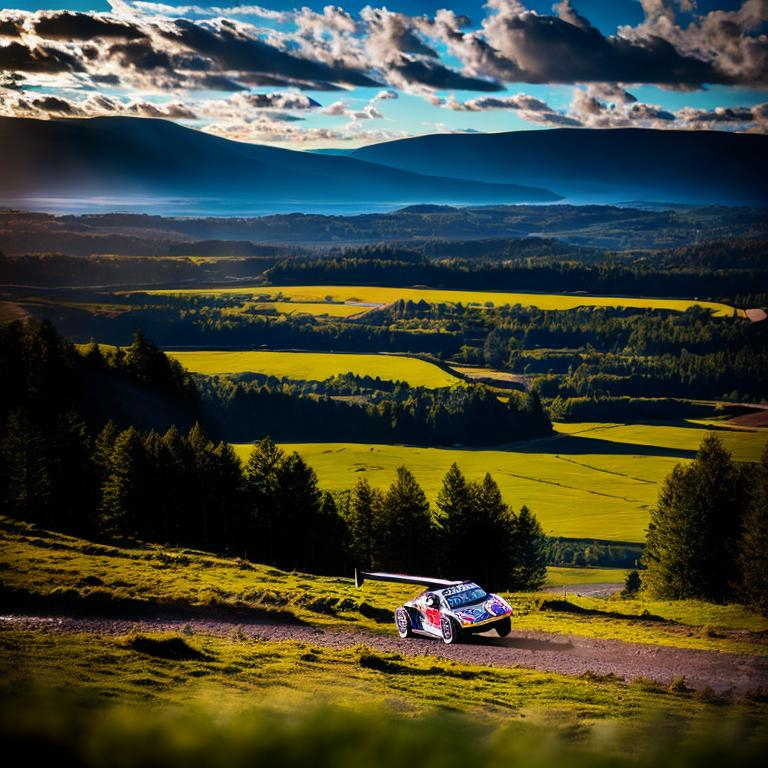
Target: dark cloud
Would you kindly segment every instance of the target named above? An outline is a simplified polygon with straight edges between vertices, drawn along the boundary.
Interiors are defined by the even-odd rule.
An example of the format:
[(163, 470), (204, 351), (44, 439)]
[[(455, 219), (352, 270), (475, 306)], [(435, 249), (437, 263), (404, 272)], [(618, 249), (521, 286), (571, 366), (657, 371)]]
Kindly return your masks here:
[(66, 11), (60, 11), (44, 15), (38, 18), (34, 26), (35, 32), (42, 37), (55, 40), (89, 40), (93, 38), (112, 38), (135, 39), (146, 37), (145, 33), (133, 25), (104, 16)]
[(0, 46), (0, 70), (41, 73), (80, 72), (84, 71), (84, 65), (76, 58), (67, 52), (43, 45), (39, 45), (33, 48), (15, 41), (5, 46)]
[(108, 52), (109, 56), (117, 58), (123, 66), (136, 68), (142, 70), (160, 69), (171, 70), (173, 67), (170, 55), (165, 51), (157, 48), (147, 39), (126, 43), (117, 43), (109, 47)]
[(663, 84), (673, 86), (698, 86), (704, 83), (725, 83), (733, 81), (731, 77), (717, 70), (712, 62), (681, 54), (669, 41), (656, 36), (631, 40), (618, 36), (605, 36), (581, 17), (582, 23), (575, 24), (557, 17), (525, 13), (503, 13), (491, 18), (486, 27), (488, 42), (505, 58), (496, 65), (502, 70), (495, 74), (508, 80), (536, 83), (618, 82)]
[(180, 119), (197, 119), (197, 114), (187, 107), (180, 104), (158, 105), (143, 101), (129, 105), (126, 109), (127, 112), (147, 117), (157, 118)]
[(244, 86), (230, 78), (222, 75), (208, 74), (201, 78), (199, 82), (199, 86), (205, 89), (221, 91), (229, 91), (233, 92), (237, 91), (244, 90)]
[(18, 37), (20, 34), (23, 27), (23, 17), (5, 17), (0, 20), (0, 35), (10, 37)]
[(244, 96), (245, 101), (252, 106), (259, 109), (307, 109), (316, 108), (320, 106), (318, 102), (302, 94), (288, 93), (258, 93), (245, 95)]
[(44, 112), (54, 112), (60, 114), (73, 115), (80, 114), (79, 110), (70, 102), (64, 99), (51, 95), (46, 96), (33, 99), (30, 102), (33, 107)]
[(446, 67), (436, 61), (419, 59), (403, 59), (398, 63), (389, 64), (389, 70), (397, 75), (407, 83), (423, 85), (431, 89), (442, 90), (462, 90), (491, 92), (502, 90), (503, 86), (498, 82), (487, 79), (467, 76)]
[(173, 29), (162, 33), (168, 38), (204, 56), (214, 60), (220, 69), (247, 73), (251, 83), (272, 84), (278, 78), (284, 85), (297, 84), (305, 87), (322, 88), (328, 83), (341, 83), (360, 86), (374, 86), (379, 84), (362, 72), (345, 67), (333, 67), (322, 62), (296, 56), (281, 50), (261, 40), (245, 35), (235, 26), (222, 22), (218, 28), (206, 27), (184, 19), (176, 20)]

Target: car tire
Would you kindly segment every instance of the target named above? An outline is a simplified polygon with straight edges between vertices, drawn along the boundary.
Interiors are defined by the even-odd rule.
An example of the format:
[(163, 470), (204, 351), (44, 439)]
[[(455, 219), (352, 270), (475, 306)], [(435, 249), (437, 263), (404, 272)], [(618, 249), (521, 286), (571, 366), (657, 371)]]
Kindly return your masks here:
[(449, 617), (443, 616), (440, 623), (443, 642), (447, 644), (453, 644), (460, 642), (462, 634), (461, 630), (456, 621)]
[(511, 617), (506, 617), (495, 624), (495, 628), (497, 632), (500, 637), (505, 637), (509, 635), (511, 631)]
[(395, 610), (395, 622), (399, 636), (404, 639), (413, 637), (412, 623), (410, 615), (406, 608), (400, 607)]

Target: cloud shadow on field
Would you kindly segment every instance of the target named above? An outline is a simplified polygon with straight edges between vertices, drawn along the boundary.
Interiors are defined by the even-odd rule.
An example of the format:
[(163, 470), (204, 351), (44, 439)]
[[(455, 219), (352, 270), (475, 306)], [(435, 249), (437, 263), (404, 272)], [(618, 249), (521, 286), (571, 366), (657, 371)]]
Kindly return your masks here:
[(692, 459), (696, 454), (696, 449), (688, 449), (604, 440), (592, 437), (582, 437), (575, 435), (562, 435), (546, 440), (538, 441), (524, 447), (509, 450), (510, 452), (548, 454), (575, 455), (603, 454), (662, 457), (684, 459)]

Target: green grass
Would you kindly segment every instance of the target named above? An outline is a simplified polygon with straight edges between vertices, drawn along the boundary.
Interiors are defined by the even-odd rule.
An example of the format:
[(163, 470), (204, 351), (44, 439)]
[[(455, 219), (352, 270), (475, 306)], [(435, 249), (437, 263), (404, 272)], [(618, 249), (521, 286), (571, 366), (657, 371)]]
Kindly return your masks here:
[[(410, 715), (426, 715), (437, 710), (479, 715), (497, 725), (511, 717), (558, 715), (570, 721), (591, 722), (609, 718), (622, 720), (638, 716), (649, 707), (660, 707), (689, 717), (712, 710), (712, 705), (688, 694), (617, 680), (566, 676), (523, 669), (478, 667), (427, 656), (403, 657), (397, 654), (373, 652), (362, 646), (338, 649), (289, 641), (271, 642), (247, 637), (234, 626), (229, 638), (204, 634), (132, 633), (114, 637), (77, 633), (54, 634), (4, 628), (0, 631), (0, 668), (5, 691), (31, 686), (69, 694), (82, 694), (142, 705), (210, 706), (224, 702), (229, 712), (257, 703), (282, 712), (296, 712), (308, 706), (332, 705), (352, 712), (386, 704)], [(175, 646), (174, 653), (166, 653), (167, 646)]]
[(624, 583), (628, 570), (619, 568), (579, 567), (565, 567), (549, 566), (547, 572), (546, 587), (555, 587), (575, 585), (588, 585), (608, 583)]
[[(288, 572), (234, 558), (157, 546), (114, 547), (39, 529), (8, 518), (0, 518), (0, 580), (7, 589), (25, 591), (50, 605), (77, 604), (93, 610), (119, 610), (130, 604), (132, 610), (143, 604), (162, 610), (193, 609), (229, 611), (236, 622), (236, 612), (272, 612), (275, 618), (294, 619), (328, 629), (358, 629), (392, 635), (392, 610), (420, 590), (406, 585), (367, 582), (357, 590), (351, 578), (327, 577)], [(560, 595), (522, 593), (507, 596), (514, 607), (513, 627), (679, 647), (768, 655), (768, 620), (739, 606), (722, 606), (692, 601), (684, 602), (610, 598), (580, 598), (568, 593), (567, 602), (594, 611), (592, 615), (577, 614), (572, 610), (541, 610), (548, 600), (561, 599)], [(668, 620), (664, 622), (645, 620), (643, 611)], [(591, 569), (581, 570), (567, 579), (582, 580)], [(553, 571), (562, 584), (562, 569)]]
[[(678, 462), (691, 460), (707, 430), (699, 425), (573, 424), (557, 424), (557, 436), (501, 449), (424, 448), (411, 446), (346, 443), (317, 443), (283, 444), (283, 449), (298, 451), (317, 472), (321, 486), (330, 490), (349, 489), (363, 475), (375, 486), (385, 488), (393, 481), (397, 466), (404, 465), (411, 469), (433, 503), (448, 467), (455, 461), (470, 479), (477, 480), (489, 471), (501, 487), (505, 500), (516, 508), (526, 504), (536, 513), (548, 535), (639, 542), (644, 540), (650, 510), (657, 500), (659, 484)], [(747, 430), (718, 428), (717, 433), (738, 461), (757, 460), (768, 440), (768, 429)], [(244, 460), (253, 448), (250, 444), (234, 446)]]
[(403, 381), (415, 387), (440, 388), (457, 384), (461, 381), (434, 364), (415, 358), (396, 355), (254, 351), (227, 352), (219, 351), (197, 351), (193, 352), (167, 352), (190, 371), (208, 375), (236, 374), (250, 372), (297, 380), (322, 380), (341, 374), (349, 373), (392, 381)]
[(292, 301), (318, 303), (324, 302), (328, 296), (332, 302), (383, 305), (389, 304), (399, 299), (416, 301), (424, 300), (430, 303), (457, 303), (483, 305), (489, 302), (495, 306), (512, 305), (518, 304), (546, 309), (565, 310), (586, 306), (603, 307), (622, 307), (648, 309), (664, 309), (683, 311), (694, 305), (710, 308), (717, 316), (734, 316), (734, 308), (721, 303), (691, 300), (678, 300), (553, 294), (442, 290), (362, 286), (278, 286), (270, 287), (259, 285), (250, 287), (207, 289), (164, 289), (145, 292), (156, 295), (194, 295), (260, 297), (272, 297)]

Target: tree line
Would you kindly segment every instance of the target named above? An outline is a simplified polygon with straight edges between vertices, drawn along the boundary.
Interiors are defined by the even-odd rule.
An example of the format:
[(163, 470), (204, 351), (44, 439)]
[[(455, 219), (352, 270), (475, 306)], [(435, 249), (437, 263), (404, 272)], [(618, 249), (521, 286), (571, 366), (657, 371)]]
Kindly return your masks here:
[[(0, 507), (3, 513), (28, 519), (47, 527), (89, 537), (140, 539), (241, 555), (280, 567), (323, 573), (346, 573), (360, 555), (358, 489), (337, 498), (319, 488), (315, 473), (297, 453), (286, 455), (267, 437), (258, 444), (243, 467), (229, 442), (212, 440), (198, 423), (180, 430), (159, 406), (178, 403), (188, 419), (198, 413), (200, 399), (190, 376), (139, 333), (129, 349), (105, 350), (94, 344), (82, 355), (48, 323), (16, 322), (0, 326), (0, 363), (7, 375), (0, 377)], [(487, 476), (481, 493), (478, 485), (464, 483), (464, 491), (449, 491), (455, 506), (441, 503), (433, 511), (412, 475), (402, 467), (390, 489), (370, 509), (375, 537), (371, 557), (384, 568), (421, 567), (441, 572), (475, 573), (474, 553), (488, 549), (496, 570), (485, 574), (494, 587), (506, 588), (524, 583), (534, 587), (542, 577), (546, 542), (533, 516), (526, 510), (515, 515), (503, 501), (494, 482)], [(487, 527), (478, 529), (479, 540), (459, 556), (458, 539), (467, 537), (464, 517), (487, 521)], [(171, 420), (171, 425), (161, 429), (131, 424), (131, 416), (141, 412), (145, 423)], [(101, 418), (110, 407), (120, 422)], [(454, 467), (446, 481), (460, 474)]]
[(196, 423), (185, 436), (173, 426), (164, 433), (117, 428), (109, 421), (95, 438), (75, 414), (67, 414), (57, 425), (55, 442), (47, 441), (28, 414), (18, 409), (9, 415), (0, 442), (3, 513), (84, 537), (117, 541), (135, 539), (240, 556), (283, 569), (328, 574), (347, 574), (354, 565), (476, 579), (490, 589), (539, 589), (546, 574), (546, 539), (536, 517), (524, 506), (516, 515), (504, 501), (494, 480), (487, 474), (481, 483), (468, 482), (454, 464), (446, 476), (434, 511), (410, 470), (401, 466), (387, 491), (374, 489), (362, 478), (350, 492), (334, 495), (320, 488), (316, 474), (298, 453), (285, 454), (269, 437), (256, 444), (244, 466), (228, 443), (211, 441)]
[(738, 599), (768, 614), (768, 446), (757, 464), (737, 465), (716, 434), (708, 434), (703, 440), (695, 459), (687, 465), (679, 464), (665, 480), (656, 505), (651, 514), (643, 560), (642, 584), (656, 596), (675, 599), (694, 598), (722, 602)]
[[(504, 402), (483, 385), (459, 385), (449, 388), (430, 389), (401, 386), (380, 391), (357, 390), (354, 395), (336, 395), (332, 383), (325, 386), (326, 394), (295, 394), (292, 389), (305, 390), (305, 385), (279, 383), (275, 385), (264, 381), (231, 381), (225, 377), (197, 377), (203, 408), (203, 417), (214, 433), (236, 442), (250, 441), (254, 435), (268, 433), (284, 441), (393, 442), (426, 445), (495, 445), (521, 441), (552, 434), (551, 422), (537, 392), (509, 392)], [(356, 389), (340, 385), (340, 389)]]

